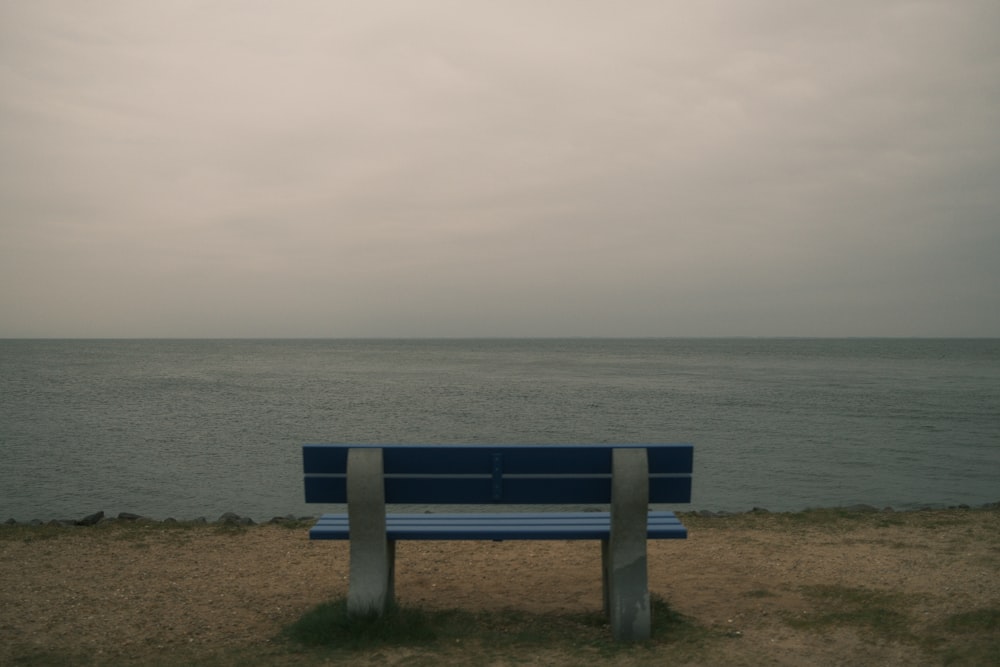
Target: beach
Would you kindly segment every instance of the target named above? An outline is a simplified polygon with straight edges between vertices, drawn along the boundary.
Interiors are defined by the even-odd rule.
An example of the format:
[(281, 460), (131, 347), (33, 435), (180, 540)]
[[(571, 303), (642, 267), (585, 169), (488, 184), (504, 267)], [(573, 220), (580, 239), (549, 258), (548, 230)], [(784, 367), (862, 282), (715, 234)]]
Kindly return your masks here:
[[(979, 664), (998, 655), (996, 617), (1000, 608), (1000, 508), (902, 512), (870, 511), (755, 512), (719, 517), (684, 515), (688, 539), (649, 542), (649, 589), (706, 634), (698, 650), (684, 649), (682, 664), (862, 665)], [(347, 542), (310, 542), (306, 524), (235, 526), (131, 521), (85, 526), (0, 526), (0, 664), (123, 664), (228, 663), (301, 664), (303, 657), (279, 637), (281, 630), (317, 604), (346, 594), (349, 562)], [(399, 542), (397, 550), (396, 591), (400, 604), (430, 609), (458, 609), (489, 612), (516, 609), (545, 615), (601, 611), (600, 548), (596, 542)], [(455, 647), (431, 645), (339, 654), (337, 664), (466, 664), (470, 654)], [(511, 646), (523, 664), (570, 664), (580, 656)], [(625, 664), (663, 664), (672, 650), (670, 642), (658, 639), (642, 652), (625, 654)], [(866, 617), (865, 610), (892, 614), (902, 625), (889, 633)], [(980, 628), (965, 635), (960, 619), (979, 618)]]

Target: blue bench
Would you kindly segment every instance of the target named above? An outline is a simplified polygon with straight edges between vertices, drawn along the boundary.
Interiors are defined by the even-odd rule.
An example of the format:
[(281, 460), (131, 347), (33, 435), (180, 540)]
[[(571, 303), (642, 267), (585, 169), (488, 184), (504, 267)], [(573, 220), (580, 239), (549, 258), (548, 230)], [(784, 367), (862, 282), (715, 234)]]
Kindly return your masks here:
[[(309, 533), (312, 540), (351, 540), (348, 608), (350, 613), (382, 613), (392, 602), (396, 540), (601, 540), (602, 550), (604, 605), (617, 640), (643, 640), (651, 635), (646, 553), (646, 539), (684, 539), (688, 531), (671, 511), (649, 511), (649, 504), (690, 503), (693, 446), (685, 444), (617, 445), (380, 445), (326, 444), (303, 446), (306, 503), (347, 503), (347, 513), (323, 514)], [(386, 504), (417, 505), (513, 505), (576, 506), (568, 511), (489, 511), (484, 506), (468, 512), (386, 512)], [(608, 510), (578, 511), (588, 505), (608, 505)]]

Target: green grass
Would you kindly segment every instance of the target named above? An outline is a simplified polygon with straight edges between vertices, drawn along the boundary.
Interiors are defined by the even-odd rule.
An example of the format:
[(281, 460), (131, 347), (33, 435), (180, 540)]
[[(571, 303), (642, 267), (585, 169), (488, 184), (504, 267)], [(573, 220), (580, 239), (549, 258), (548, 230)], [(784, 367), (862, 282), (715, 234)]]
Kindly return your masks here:
[(1000, 665), (1000, 608), (987, 608), (954, 614), (946, 618), (941, 627), (951, 638), (951, 642), (943, 637), (937, 639), (944, 647), (940, 652), (942, 664), (954, 667), (993, 665)]
[(891, 641), (913, 641), (915, 638), (910, 629), (911, 621), (908, 614), (909, 603), (902, 595), (863, 588), (854, 588), (842, 586), (814, 586), (803, 589), (804, 594), (813, 601), (817, 608), (815, 612), (785, 618), (788, 624), (798, 629), (822, 631), (837, 627), (850, 626)]
[(944, 625), (949, 632), (964, 633), (993, 632), (1000, 633), (1000, 609), (994, 608), (986, 608), (952, 615), (946, 621)]
[(305, 646), (334, 646), (350, 650), (366, 649), (379, 645), (401, 645), (427, 643), (437, 638), (436, 628), (443, 627), (448, 621), (448, 614), (424, 612), (403, 607), (394, 607), (381, 617), (375, 614), (351, 615), (347, 613), (346, 599), (339, 599), (321, 604), (309, 611), (285, 630), (287, 638)]
[(516, 656), (519, 651), (539, 649), (612, 656), (625, 652), (647, 650), (658, 645), (670, 644), (681, 649), (693, 650), (717, 634), (702, 628), (671, 609), (665, 601), (655, 596), (651, 599), (653, 626), (650, 642), (635, 644), (614, 642), (606, 618), (601, 613), (569, 614), (534, 614), (513, 609), (489, 612), (475, 612), (456, 610), (425, 610), (403, 606), (394, 607), (383, 615), (349, 615), (343, 598), (324, 603), (309, 611), (283, 631), (281, 639), (308, 650), (324, 650), (343, 653), (376, 651), (386, 647), (419, 647), (430, 650), (451, 650), (458, 646), (473, 647), (478, 651), (508, 657)]
[(924, 625), (915, 622), (909, 612), (912, 599), (895, 593), (839, 586), (814, 586), (802, 590), (817, 607), (816, 611), (785, 618), (786, 622), (795, 629), (820, 632), (846, 627), (854, 628), (868, 635), (870, 639), (918, 645), (928, 656), (937, 656), (940, 664), (955, 667), (977, 667), (989, 665), (1000, 665), (1000, 608), (987, 608), (958, 613), (939, 621)]
[(743, 597), (752, 598), (768, 598), (777, 597), (777, 594), (773, 592), (766, 589), (755, 589), (750, 591), (743, 593)]
[(52, 667), (70, 665), (89, 665), (94, 664), (92, 657), (84, 653), (75, 653), (24, 646), (16, 655), (13, 664), (23, 667)]

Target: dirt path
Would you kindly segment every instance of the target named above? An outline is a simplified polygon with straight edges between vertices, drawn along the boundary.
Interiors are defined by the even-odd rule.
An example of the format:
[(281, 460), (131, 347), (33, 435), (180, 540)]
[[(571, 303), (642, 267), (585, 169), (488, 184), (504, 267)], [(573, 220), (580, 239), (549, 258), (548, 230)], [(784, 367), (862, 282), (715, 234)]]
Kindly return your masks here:
[[(864, 616), (865, 609), (893, 618), (898, 612), (907, 624), (906, 635), (932, 633), (960, 613), (1000, 608), (1000, 511), (954, 511), (878, 513), (851, 516), (754, 514), (725, 518), (686, 517), (690, 539), (650, 543), (650, 587), (681, 613), (733, 640), (713, 642), (703, 657), (704, 663), (801, 665), (806, 664), (940, 664), (926, 646), (882, 632)], [(0, 666), (29, 658), (151, 662), (173, 654), (267, 645), (280, 629), (314, 605), (347, 592), (348, 544), (309, 541), (304, 528), (262, 526), (236, 530), (211, 526), (178, 528), (152, 524), (145, 526), (50, 529), (0, 528)], [(596, 610), (601, 606), (599, 545), (582, 542), (402, 542), (397, 551), (397, 594), (400, 602), (427, 607), (474, 609), (515, 608), (539, 612)], [(831, 623), (831, 611), (848, 609), (857, 615)]]

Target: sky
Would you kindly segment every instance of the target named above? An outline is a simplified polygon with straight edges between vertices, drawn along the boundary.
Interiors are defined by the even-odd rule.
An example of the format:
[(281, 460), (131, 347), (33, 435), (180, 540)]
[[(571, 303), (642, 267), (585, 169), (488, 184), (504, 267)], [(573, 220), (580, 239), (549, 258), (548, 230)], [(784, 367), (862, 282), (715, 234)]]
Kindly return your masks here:
[(0, 1), (0, 337), (389, 337), (1000, 336), (1000, 4), (994, 0), (703, 1), (483, 0), (212, 0)]

